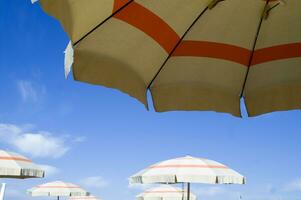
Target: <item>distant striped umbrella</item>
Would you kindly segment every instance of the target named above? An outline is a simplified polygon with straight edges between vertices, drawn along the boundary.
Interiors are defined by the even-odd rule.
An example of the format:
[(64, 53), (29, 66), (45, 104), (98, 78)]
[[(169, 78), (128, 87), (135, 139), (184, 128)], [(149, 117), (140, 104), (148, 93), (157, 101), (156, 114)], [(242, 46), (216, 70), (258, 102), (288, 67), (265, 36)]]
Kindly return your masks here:
[(5, 150), (0, 150), (0, 178), (15, 178), (19, 179), (34, 178), (40, 178), (44, 177), (44, 171), (37, 165), (32, 162), (32, 161), (25, 157), (13, 152), (3, 151)]
[(87, 196), (90, 194), (77, 185), (76, 185), (72, 183), (68, 183), (60, 181), (54, 181), (56, 182), (52, 182), (36, 186), (31, 189), (28, 190), (27, 193), (32, 196), (53, 196), (57, 197), (57, 199), (62, 196), (66, 197), (77, 196)]
[[(12, 178), (17, 179), (38, 178), (43, 178), (44, 176), (44, 171), (37, 165), (27, 158), (19, 154), (12, 152), (1, 150), (0, 151), (0, 178)], [(5, 188), (5, 184), (2, 184), (2, 186), (0, 194), (0, 200), (4, 199)]]
[(245, 177), (237, 172), (222, 164), (211, 160), (187, 156), (160, 162), (156, 164), (150, 166), (134, 175), (130, 177), (130, 183), (142, 183), (140, 184), (149, 183), (162, 183), (166, 184), (179, 183), (187, 183), (187, 199), (190, 200), (189, 193), (190, 195), (190, 183), (220, 184), (245, 184)]
[(71, 197), (67, 200), (101, 200), (101, 199), (94, 196), (73, 196), (75, 197)]
[(301, 109), (301, 0), (295, 0), (148, 0), (79, 0), (75, 1), (67, 0), (40, 0), (40, 4), (45, 12), (59, 20), (71, 41), (66, 50), (66, 73), (69, 73), (72, 64), (74, 80), (115, 88), (134, 97), (147, 106), (147, 92), (151, 93), (155, 110), (159, 112), (174, 110), (206, 110), (230, 113), (236, 116), (241, 116), (240, 99), (244, 99), (249, 116), (254, 116), (275, 111), (297, 109)]
[[(164, 185), (166, 186), (162, 186), (149, 189), (140, 194), (136, 196), (136, 200), (187, 200), (187, 192), (184, 190), (179, 188), (173, 187), (169, 185)], [(196, 196), (194, 194), (190, 193), (190, 200), (197, 200)]]

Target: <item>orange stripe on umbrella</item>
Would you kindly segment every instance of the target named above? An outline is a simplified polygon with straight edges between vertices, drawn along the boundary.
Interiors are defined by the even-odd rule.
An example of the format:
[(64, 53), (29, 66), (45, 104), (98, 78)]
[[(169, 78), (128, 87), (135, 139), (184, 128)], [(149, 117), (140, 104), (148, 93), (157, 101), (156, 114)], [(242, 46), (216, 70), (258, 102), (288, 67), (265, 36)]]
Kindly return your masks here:
[(81, 188), (78, 186), (36, 186), (36, 188)]
[(273, 61), (277, 60), (286, 59), (292, 58), (301, 57), (301, 43), (293, 43), (291, 44), (287, 44), (279, 45), (271, 47), (260, 49), (255, 51), (252, 62), (252, 65), (255, 65)]
[(247, 49), (240, 47), (232, 45), (213, 42), (199, 41), (183, 41), (178, 47), (175, 51), (172, 56), (188, 56), (207, 57), (220, 59), (232, 61), (246, 66), (248, 65), (251, 55), (251, 51)]
[(158, 16), (146, 8), (135, 2), (130, 4), (125, 8), (114, 16), (114, 17), (127, 23), (139, 29), (148, 35), (156, 41), (163, 48), (164, 48), (167, 53), (170, 53), (180, 39), (180, 38), (174, 30), (163, 20)]
[(7, 160), (18, 161), (29, 162), (33, 162), (30, 160), (25, 158), (17, 157), (12, 157), (8, 156), (10, 157), (0, 156), (0, 160)]

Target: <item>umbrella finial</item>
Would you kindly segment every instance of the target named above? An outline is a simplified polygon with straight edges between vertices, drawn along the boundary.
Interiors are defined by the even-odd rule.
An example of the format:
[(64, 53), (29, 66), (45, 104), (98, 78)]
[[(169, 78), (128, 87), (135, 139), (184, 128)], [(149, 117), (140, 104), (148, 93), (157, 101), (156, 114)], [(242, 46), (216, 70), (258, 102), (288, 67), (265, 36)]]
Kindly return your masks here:
[(213, 0), (209, 3), (208, 8), (210, 9), (212, 9), (220, 2), (225, 0)]
[(263, 14), (265, 20), (266, 19), (269, 17), (269, 14), (271, 11), (272, 10), (278, 6), (281, 5), (285, 5), (286, 1), (285, 3), (285, 0), (279, 0), (275, 2), (277, 3), (272, 6), (268, 5), (266, 6)]

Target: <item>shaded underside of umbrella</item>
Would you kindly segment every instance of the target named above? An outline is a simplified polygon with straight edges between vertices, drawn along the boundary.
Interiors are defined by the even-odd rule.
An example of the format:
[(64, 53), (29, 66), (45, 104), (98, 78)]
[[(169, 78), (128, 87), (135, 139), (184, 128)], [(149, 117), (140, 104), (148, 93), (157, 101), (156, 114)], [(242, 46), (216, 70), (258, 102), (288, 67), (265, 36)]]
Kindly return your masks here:
[(37, 165), (27, 158), (16, 153), (0, 150), (0, 178), (16, 178), (20, 179), (33, 178), (40, 178), (44, 177), (44, 171)]
[(181, 183), (194, 183), (217, 184), (245, 184), (245, 177), (237, 172), (222, 164), (215, 161), (187, 156), (184, 157), (168, 160), (152, 165), (130, 177), (130, 183)]
[(27, 193), (32, 196), (57, 196), (55, 197), (64, 196), (87, 196), (90, 194), (80, 187), (74, 184), (60, 181), (54, 181), (56, 182), (52, 182), (40, 185), (28, 190)]
[[(167, 185), (163, 186), (162, 186), (149, 189), (138, 195), (136, 197), (137, 200), (187, 200), (187, 191), (186, 191), (182, 189), (178, 188)], [(195, 200), (197, 199), (195, 195), (191, 193), (190, 194), (190, 200)]]
[(287, 0), (285, 4), (278, 0), (193, 0), (162, 0), (158, 1), (138, 0), (80, 0), (76, 1), (68, 0), (39, 0), (45, 11), (59, 20), (72, 41), (74, 52), (73, 75), (75, 80), (96, 84), (118, 89), (134, 97), (147, 106), (146, 94), (150, 89), (155, 111), (186, 110), (210, 110), (229, 113), (240, 117), (240, 98), (244, 98), (249, 116), (254, 116), (274, 111), (296, 109), (301, 109), (301, 0)]
[(91, 195), (89, 196), (78, 196), (70, 197), (69, 200), (101, 200), (101, 199)]

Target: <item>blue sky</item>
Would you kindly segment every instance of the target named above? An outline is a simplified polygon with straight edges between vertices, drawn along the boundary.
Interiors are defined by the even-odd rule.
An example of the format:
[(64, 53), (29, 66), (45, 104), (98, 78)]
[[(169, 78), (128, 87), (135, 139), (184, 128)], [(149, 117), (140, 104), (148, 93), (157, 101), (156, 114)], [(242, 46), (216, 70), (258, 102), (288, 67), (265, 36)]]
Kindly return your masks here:
[(235, 118), (227, 114), (219, 114), (212, 112), (181, 112), (155, 113), (152, 108), (147, 112), (143, 105), (127, 95), (114, 90), (73, 81), (71, 76), (67, 81), (64, 77), (63, 61), (64, 57), (63, 52), (68, 42), (68, 38), (56, 21), (42, 12), (38, 4), (32, 5), (29, 0), (1, 0), (0, 6), (0, 148), (19, 152), (31, 158), (36, 162), (48, 166), (48, 176), (42, 180), (0, 180), (8, 183), (7, 198), (16, 200), (45, 199), (26, 197), (25, 190), (37, 184), (58, 179), (79, 184), (104, 200), (133, 200), (135, 195), (143, 190), (141, 186), (129, 187), (127, 178), (139, 170), (155, 162), (181, 156), (190, 155), (212, 159), (223, 163), (238, 171), (247, 177), (247, 185), (240, 186), (193, 185), (193, 189), (200, 199), (216, 200), (223, 198), (223, 200), (238, 199), (240, 194), (245, 199), (264, 200), (301, 199), (300, 143), (301, 137), (301, 111), (280, 112), (269, 114), (254, 118)]

